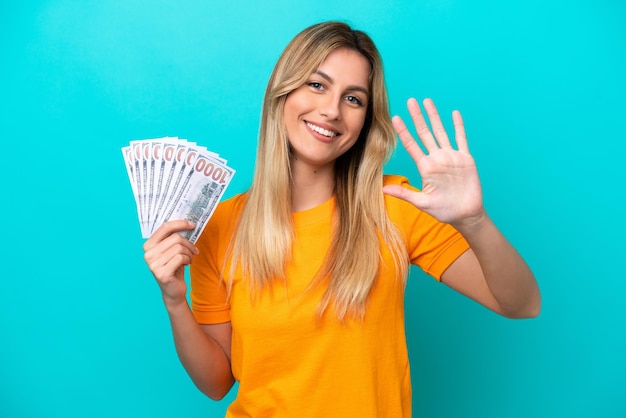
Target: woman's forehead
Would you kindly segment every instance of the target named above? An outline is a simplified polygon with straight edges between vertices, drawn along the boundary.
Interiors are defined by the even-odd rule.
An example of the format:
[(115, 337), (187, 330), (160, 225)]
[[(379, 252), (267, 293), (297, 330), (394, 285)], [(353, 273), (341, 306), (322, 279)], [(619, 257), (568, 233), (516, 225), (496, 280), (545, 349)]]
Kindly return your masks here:
[(362, 89), (369, 91), (371, 68), (369, 61), (359, 52), (351, 49), (341, 48), (330, 53), (326, 57), (312, 73), (320, 75), (328, 81), (334, 84), (335, 83), (352, 86), (358, 89)]

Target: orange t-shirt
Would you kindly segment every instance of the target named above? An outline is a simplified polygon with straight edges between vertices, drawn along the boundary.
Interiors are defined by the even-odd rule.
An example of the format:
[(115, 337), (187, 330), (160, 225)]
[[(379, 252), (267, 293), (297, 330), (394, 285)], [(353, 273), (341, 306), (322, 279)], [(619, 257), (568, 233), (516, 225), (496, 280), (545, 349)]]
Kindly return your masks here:
[[(397, 279), (390, 254), (384, 250), (384, 265), (369, 296), (364, 320), (339, 323), (331, 306), (320, 320), (315, 314), (324, 289), (305, 290), (320, 268), (330, 244), (332, 214), (335, 208), (334, 198), (313, 209), (294, 213), (295, 235), (292, 260), (286, 267), (286, 282), (278, 281), (272, 286), (265, 288), (258, 299), (252, 302), (240, 278), (235, 277), (230, 302), (226, 298), (225, 284), (220, 282), (220, 271), (236, 221), (245, 202), (245, 195), (239, 195), (220, 204), (197, 243), (200, 251), (191, 267), (192, 309), (199, 324), (210, 324), (231, 321), (232, 328), (231, 365), (233, 374), (239, 385), (236, 399), (228, 408), (226, 417), (286, 417), (290, 418), (349, 417), (370, 418), (411, 416), (411, 385), (404, 324), (404, 283)], [(389, 217), (400, 231), (412, 262), (437, 279), (456, 258), (470, 247), (458, 232), (405, 202), (389, 196), (384, 196)], [(409, 184), (405, 178), (385, 175), (385, 184)]]

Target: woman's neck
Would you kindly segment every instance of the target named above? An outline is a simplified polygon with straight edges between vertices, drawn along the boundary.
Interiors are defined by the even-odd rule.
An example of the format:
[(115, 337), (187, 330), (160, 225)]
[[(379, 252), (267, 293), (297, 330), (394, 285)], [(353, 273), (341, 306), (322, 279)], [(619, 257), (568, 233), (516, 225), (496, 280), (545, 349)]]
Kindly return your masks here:
[(325, 202), (333, 196), (335, 187), (334, 164), (321, 167), (313, 167), (292, 161), (292, 205), (293, 211), (301, 211), (313, 208)]

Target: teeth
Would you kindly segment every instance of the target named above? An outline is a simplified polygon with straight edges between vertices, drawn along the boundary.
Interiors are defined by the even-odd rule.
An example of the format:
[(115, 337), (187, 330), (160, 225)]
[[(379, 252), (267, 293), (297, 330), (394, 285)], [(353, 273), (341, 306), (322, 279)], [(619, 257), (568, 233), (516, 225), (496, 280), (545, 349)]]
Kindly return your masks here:
[(331, 138), (337, 135), (337, 133), (333, 131), (327, 130), (307, 122), (307, 126), (316, 132), (317, 132), (323, 135)]

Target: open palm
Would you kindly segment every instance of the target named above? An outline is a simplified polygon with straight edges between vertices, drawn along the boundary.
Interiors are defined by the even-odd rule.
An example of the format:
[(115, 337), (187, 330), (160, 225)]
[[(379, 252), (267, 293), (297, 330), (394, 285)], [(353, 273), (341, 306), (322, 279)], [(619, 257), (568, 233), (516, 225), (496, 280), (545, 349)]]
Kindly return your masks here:
[(415, 140), (400, 117), (396, 116), (392, 121), (403, 145), (414, 161), (422, 179), (422, 190), (417, 192), (399, 186), (391, 185), (384, 188), (385, 193), (405, 200), (439, 220), (458, 227), (474, 223), (484, 215), (481, 186), (474, 159), (469, 152), (463, 121), (460, 112), (454, 111), (452, 115), (455, 129), (455, 138), (458, 149), (454, 149), (444, 128), (434, 103), (429, 99), (424, 100), (424, 106), (432, 127), (432, 133), (416, 100), (411, 98), (408, 102), (408, 108), (419, 139), (425, 150)]

